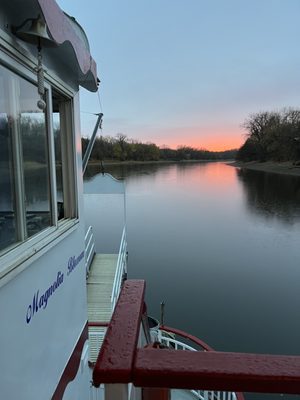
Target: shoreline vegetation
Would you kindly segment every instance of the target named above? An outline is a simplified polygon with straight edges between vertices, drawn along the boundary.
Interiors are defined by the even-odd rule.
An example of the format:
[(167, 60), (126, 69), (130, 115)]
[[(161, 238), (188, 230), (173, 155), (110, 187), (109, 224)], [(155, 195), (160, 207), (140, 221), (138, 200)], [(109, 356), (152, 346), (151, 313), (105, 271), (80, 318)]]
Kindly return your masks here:
[(255, 161), (245, 162), (239, 161), (235, 161), (231, 163), (227, 163), (227, 165), (235, 167), (266, 172), (271, 173), (290, 175), (296, 176), (300, 176), (300, 165), (295, 165), (292, 161), (281, 162), (267, 161), (263, 162)]
[[(127, 162), (131, 163), (138, 162), (164, 162), (197, 161), (228, 160), (234, 160), (238, 149), (222, 151), (209, 151), (205, 149), (182, 145), (177, 147), (177, 149), (171, 149), (166, 146), (160, 147), (153, 143), (144, 143), (127, 138), (127, 136), (122, 134), (117, 134), (115, 137), (103, 136), (96, 138), (90, 159), (90, 163), (97, 162), (113, 163), (118, 162)], [(82, 153), (84, 154), (89, 142), (89, 138), (82, 138)]]
[(291, 162), (295, 165), (300, 165), (300, 110), (290, 108), (286, 108), (280, 111), (275, 111), (271, 112), (267, 111), (251, 114), (246, 120), (243, 125), (247, 133), (247, 138), (245, 142), (238, 151), (236, 157), (236, 161), (249, 162), (251, 161), (266, 162), (270, 161), (278, 163)]
[(247, 132), (247, 138), (236, 154), (236, 162), (230, 165), (237, 167), (280, 174), (300, 176), (300, 110), (292, 108), (283, 108), (282, 110), (270, 111), (263, 111), (250, 115), (245, 121), (243, 126)]
[[(113, 165), (155, 164), (178, 163), (198, 163), (219, 161), (225, 162), (230, 166), (273, 173), (300, 176), (300, 110), (291, 108), (285, 108), (278, 111), (265, 111), (250, 115), (245, 121), (243, 125), (247, 133), (247, 138), (241, 148), (224, 151), (211, 151), (201, 148), (195, 148), (183, 145), (179, 146), (175, 150), (166, 146), (160, 147), (153, 143), (144, 143), (127, 138), (127, 136), (120, 133), (114, 137), (104, 136), (97, 138), (90, 158), (89, 165), (107, 166)], [(83, 155), (89, 142), (88, 138), (82, 138), (82, 147)]]

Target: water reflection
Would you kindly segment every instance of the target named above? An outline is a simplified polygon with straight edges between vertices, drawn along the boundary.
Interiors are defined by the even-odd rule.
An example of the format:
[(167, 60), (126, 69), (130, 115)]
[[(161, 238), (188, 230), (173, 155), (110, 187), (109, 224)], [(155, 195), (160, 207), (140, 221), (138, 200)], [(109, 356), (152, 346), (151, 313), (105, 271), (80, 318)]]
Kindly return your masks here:
[(254, 214), (269, 220), (275, 218), (287, 224), (292, 224), (300, 220), (300, 177), (284, 175), (244, 169), (236, 169), (238, 179), (242, 184), (246, 199), (246, 204), (249, 211)]
[[(239, 170), (221, 163), (171, 164), (107, 166), (107, 172), (125, 178), (127, 191), (127, 224), (129, 252), (129, 277), (135, 279), (145, 279), (147, 283), (146, 299), (149, 313), (159, 318), (159, 304), (163, 299), (166, 303), (165, 323), (189, 332), (203, 339), (217, 350), (277, 354), (300, 354), (299, 338), (300, 332), (299, 306), (300, 300), (299, 235), (300, 231), (299, 216), (299, 178), (253, 171)], [(102, 243), (111, 233), (108, 225), (99, 236)], [(88, 180), (99, 171), (98, 167), (88, 171)], [(99, 225), (106, 218), (99, 216)], [(94, 210), (96, 205), (87, 209)], [(95, 213), (90, 216), (95, 220)]]
[(119, 171), (119, 175), (125, 176), (127, 191), (127, 219), (129, 254), (129, 277), (147, 280), (147, 303), (150, 314), (159, 315), (159, 304), (162, 299), (166, 302), (166, 321), (169, 325), (180, 328), (202, 338), (217, 350), (288, 354), (299, 354), (300, 321), (298, 317), (300, 300), (299, 284), (300, 278), (298, 237), (300, 232), (298, 196), (299, 180), (286, 176), (267, 176), (263, 173), (236, 172), (236, 168), (220, 163), (186, 164), (129, 166), (115, 167), (108, 172)]
[[(85, 173), (84, 179), (89, 180), (97, 174), (102, 172), (102, 168), (106, 172), (110, 173), (113, 176), (118, 179), (123, 179), (127, 177), (131, 177), (147, 175), (153, 175), (164, 170), (168, 170), (170, 167), (176, 165), (173, 163), (161, 163), (157, 162), (155, 163), (133, 164), (111, 164), (100, 166), (102, 165), (89, 165)], [(182, 164), (182, 168), (184, 168), (184, 164)]]

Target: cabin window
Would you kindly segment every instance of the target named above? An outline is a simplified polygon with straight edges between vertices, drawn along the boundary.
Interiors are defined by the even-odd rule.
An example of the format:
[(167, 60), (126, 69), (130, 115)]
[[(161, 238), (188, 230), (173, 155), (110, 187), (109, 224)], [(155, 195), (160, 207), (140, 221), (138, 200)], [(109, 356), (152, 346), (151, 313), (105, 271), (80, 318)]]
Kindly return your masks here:
[[(15, 204), (14, 182), (13, 171), (12, 142), (12, 136), (9, 127), (9, 118), (8, 114), (4, 112), (2, 95), (1, 98), (0, 129), (0, 250), (16, 242), (17, 238), (17, 229), (14, 203)], [(0, 78), (0, 91), (3, 93), (4, 82), (2, 76)]]
[(33, 84), (0, 65), (0, 139), (1, 143), (0, 180), (1, 184), (0, 195), (0, 251), (13, 243), (23, 241), (51, 225), (50, 183), (47, 126), (45, 114), (37, 106), (37, 90)]
[(24, 208), (26, 223), (24, 238), (30, 237), (51, 225), (50, 183), (47, 130), (45, 114), (36, 108), (36, 88), (30, 83), (19, 78), (20, 82), (20, 104), (18, 127), (20, 138), (24, 179)]
[[(38, 95), (36, 85), (27, 80), (0, 64), (0, 252), (9, 249), (12, 245), (24, 242), (47, 228), (57, 226), (63, 219), (76, 217), (74, 171), (72, 145), (72, 107), (71, 100), (63, 96), (46, 85), (46, 95), (47, 109), (44, 113), (37, 106)], [(53, 114), (51, 108), (51, 92), (52, 94)]]

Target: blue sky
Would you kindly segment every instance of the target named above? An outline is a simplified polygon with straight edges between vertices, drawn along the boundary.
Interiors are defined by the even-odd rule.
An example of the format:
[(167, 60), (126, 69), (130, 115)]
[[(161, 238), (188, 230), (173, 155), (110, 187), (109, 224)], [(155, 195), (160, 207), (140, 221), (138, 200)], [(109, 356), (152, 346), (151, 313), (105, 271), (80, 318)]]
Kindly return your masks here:
[[(98, 75), (101, 80), (100, 97), (104, 115), (103, 134), (112, 136), (121, 132), (134, 139), (174, 147), (182, 144), (211, 149), (220, 149), (237, 147), (246, 139), (241, 125), (249, 114), (264, 110), (272, 110), (284, 107), (297, 107), (300, 103), (300, 0), (294, 0), (148, 0), (116, 0), (104, 1), (58, 0), (60, 7), (75, 17), (85, 30), (89, 38), (92, 55), (98, 65)], [(99, 112), (99, 103), (97, 94), (81, 92), (81, 109), (86, 112)], [(81, 116), (82, 122), (82, 134), (87, 137), (93, 129), (94, 117), (83, 112)]]

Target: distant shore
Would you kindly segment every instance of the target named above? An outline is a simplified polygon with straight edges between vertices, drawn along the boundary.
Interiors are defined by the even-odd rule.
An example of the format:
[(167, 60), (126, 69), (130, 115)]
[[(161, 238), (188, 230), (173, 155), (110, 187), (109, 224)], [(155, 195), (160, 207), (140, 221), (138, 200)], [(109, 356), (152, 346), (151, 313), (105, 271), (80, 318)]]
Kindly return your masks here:
[[(187, 163), (197, 163), (218, 162), (224, 162), (224, 160), (213, 160), (210, 159), (206, 160), (168, 160), (146, 161), (135, 161), (131, 160), (125, 161), (113, 161), (111, 160), (102, 162), (104, 167), (106, 166), (110, 166), (117, 165), (115, 166), (126, 165), (137, 165), (158, 164), (166, 164)], [(92, 160), (93, 161), (89, 161), (88, 165), (91, 166), (101, 166), (101, 162)]]
[(232, 166), (236, 167), (267, 172), (281, 174), (289, 175), (300, 176), (300, 166), (296, 166), (291, 162), (286, 162), (278, 163), (270, 161), (264, 162), (242, 162), (236, 161), (234, 162), (226, 164)]
[[(255, 161), (247, 162), (234, 161), (224, 160), (180, 160), (169, 160), (147, 161), (117, 161), (109, 160), (103, 162), (104, 169), (107, 166), (135, 165), (150, 165), (188, 163), (198, 163), (219, 162), (223, 162), (230, 166), (241, 168), (246, 168), (246, 169), (262, 171), (273, 173), (300, 176), (300, 166), (296, 166), (291, 162), (281, 162), (283, 163), (269, 161), (265, 162), (259, 162)], [(89, 166), (101, 166), (101, 162), (92, 160), (93, 161), (89, 161)]]

